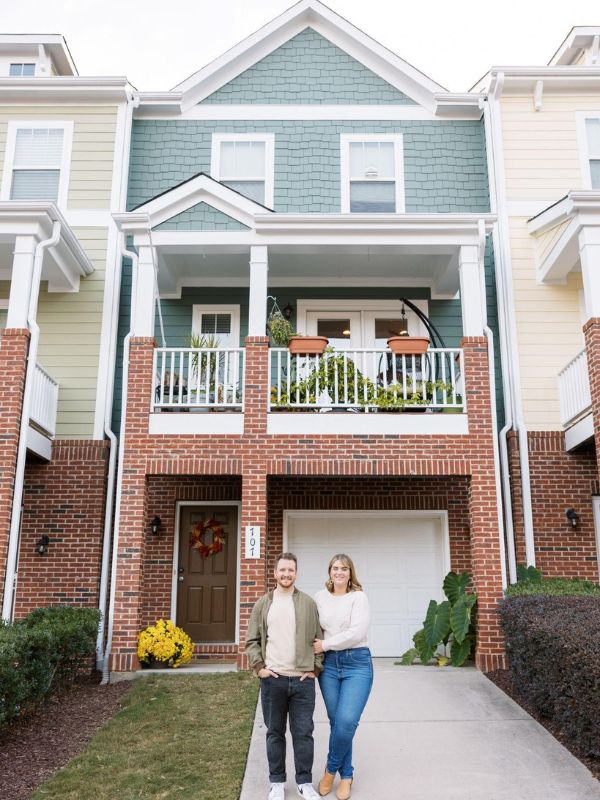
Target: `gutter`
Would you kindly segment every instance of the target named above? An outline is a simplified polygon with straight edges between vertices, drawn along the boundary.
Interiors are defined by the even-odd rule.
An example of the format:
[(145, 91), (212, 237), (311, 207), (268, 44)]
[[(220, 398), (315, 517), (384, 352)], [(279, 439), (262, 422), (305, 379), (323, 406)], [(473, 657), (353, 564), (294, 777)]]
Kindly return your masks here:
[(36, 247), (30, 292), (27, 322), (31, 335), (28, 352), (17, 457), (8, 547), (4, 597), (3, 601), (2, 618), (11, 622), (14, 615), (14, 598), (16, 589), (22, 504), (25, 474), (27, 442), (33, 381), (40, 331), (36, 318), (44, 254), (45, 250), (59, 242), (62, 228), (60, 221), (53, 221), (52, 237), (38, 243)]

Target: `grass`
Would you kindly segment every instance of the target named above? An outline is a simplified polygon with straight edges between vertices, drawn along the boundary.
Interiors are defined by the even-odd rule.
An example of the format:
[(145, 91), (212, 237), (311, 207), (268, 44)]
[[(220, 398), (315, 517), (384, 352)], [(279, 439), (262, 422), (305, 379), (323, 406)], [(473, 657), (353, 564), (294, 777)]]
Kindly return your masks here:
[(31, 796), (30, 800), (116, 800), (190, 798), (201, 800), (238, 797), (243, 777), (257, 698), (258, 681), (247, 673), (226, 673), (219, 675), (168, 676), (149, 676), (136, 680), (131, 691), (125, 695), (123, 709), (95, 735), (85, 750)]

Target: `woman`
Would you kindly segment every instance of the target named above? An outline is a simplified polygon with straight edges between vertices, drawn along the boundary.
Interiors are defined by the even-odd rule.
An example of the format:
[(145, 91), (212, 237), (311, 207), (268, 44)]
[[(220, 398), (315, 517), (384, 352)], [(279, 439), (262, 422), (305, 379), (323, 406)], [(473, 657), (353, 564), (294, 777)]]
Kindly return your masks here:
[(339, 772), (341, 780), (336, 793), (338, 800), (349, 800), (353, 777), (352, 754), (352, 740), (371, 690), (373, 679), (372, 661), (367, 638), (370, 616), (368, 600), (358, 580), (352, 559), (344, 554), (335, 554), (329, 563), (326, 589), (318, 592), (315, 597), (321, 625), (324, 631), (324, 639), (316, 639), (314, 643), (314, 653), (325, 653), (323, 671), (318, 677), (331, 727), (326, 771), (319, 784), (319, 795), (325, 796), (332, 791), (335, 774)]

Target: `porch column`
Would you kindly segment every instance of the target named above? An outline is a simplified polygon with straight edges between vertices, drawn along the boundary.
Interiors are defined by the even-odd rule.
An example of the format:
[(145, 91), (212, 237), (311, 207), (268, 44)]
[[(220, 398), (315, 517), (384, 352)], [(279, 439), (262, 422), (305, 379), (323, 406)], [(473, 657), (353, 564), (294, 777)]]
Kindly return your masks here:
[[(242, 499), (241, 522), (242, 538), (240, 568), (240, 604), (238, 668), (248, 668), (248, 663), (244, 651), (247, 628), (253, 605), (267, 591), (267, 539), (266, 535), (267, 513), (267, 478), (264, 465), (251, 467), (246, 463), (242, 480)], [(260, 558), (246, 559), (246, 526), (258, 526), (260, 530)]]
[(31, 292), (35, 253), (37, 239), (33, 236), (16, 236), (11, 277), (10, 294), (6, 328), (24, 329), (28, 327), (27, 321)]
[[(585, 337), (592, 409), (592, 413), (596, 453), (600, 453), (600, 227), (594, 227), (584, 226), (579, 235), (579, 247), (587, 320), (583, 328)], [(600, 478), (600, 459), (597, 458), (598, 473)]]
[(250, 279), (249, 302), (249, 313), (248, 336), (255, 336), (264, 337), (266, 333), (267, 305), (268, 261), (268, 248), (264, 246), (252, 246), (250, 256)]
[(155, 302), (156, 298), (155, 276), (154, 265), (152, 257), (152, 248), (148, 245), (139, 246), (137, 272), (134, 281), (135, 292), (132, 296), (132, 302), (131, 315), (133, 332), (135, 337), (154, 337)]
[(484, 331), (485, 311), (483, 307), (485, 294), (482, 290), (481, 281), (481, 265), (478, 246), (472, 245), (465, 245), (460, 247), (459, 256), (459, 271), (461, 307), (464, 336), (482, 336)]

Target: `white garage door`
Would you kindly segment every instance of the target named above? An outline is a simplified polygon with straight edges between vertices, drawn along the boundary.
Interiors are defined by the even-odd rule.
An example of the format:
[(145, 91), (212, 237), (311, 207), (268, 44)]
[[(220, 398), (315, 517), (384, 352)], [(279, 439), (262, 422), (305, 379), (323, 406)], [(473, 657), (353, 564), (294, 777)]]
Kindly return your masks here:
[(369, 642), (374, 656), (396, 657), (412, 646), (412, 636), (421, 626), (430, 599), (444, 599), (441, 587), (444, 576), (448, 570), (448, 546), (444, 520), (441, 516), (433, 517), (427, 514), (362, 512), (303, 513), (287, 512), (287, 547), (298, 556), (298, 587), (312, 596), (325, 585), (329, 560), (336, 552), (345, 552), (353, 559), (360, 580), (369, 598), (372, 616)]

